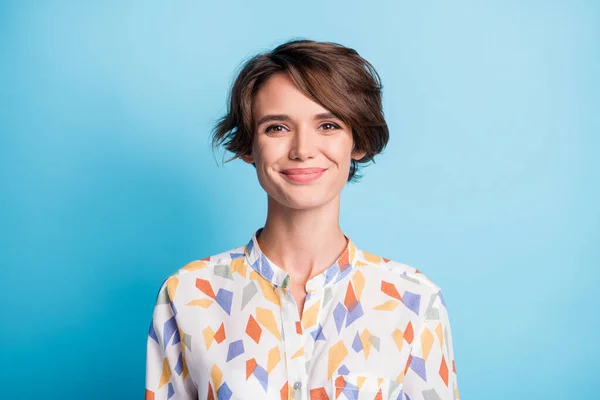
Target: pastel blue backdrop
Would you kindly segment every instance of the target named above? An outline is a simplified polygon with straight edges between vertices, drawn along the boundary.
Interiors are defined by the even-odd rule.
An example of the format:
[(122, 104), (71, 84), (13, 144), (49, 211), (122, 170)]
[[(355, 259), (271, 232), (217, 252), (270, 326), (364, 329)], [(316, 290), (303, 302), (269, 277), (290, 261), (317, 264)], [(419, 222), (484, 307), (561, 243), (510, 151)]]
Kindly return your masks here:
[(597, 378), (600, 367), (598, 286), (600, 262), (600, 135), (600, 4), (595, 1), (325, 1), (216, 1), (137, 1), (4, 1), (0, 7), (0, 156), (1, 336), (2, 399), (126, 399), (143, 398), (146, 338), (157, 291), (164, 278), (188, 262), (246, 243), (266, 217), (266, 196), (258, 184), (254, 169), (239, 160), (221, 166), (223, 153), (211, 153), (208, 135), (216, 119), (224, 113), (227, 90), (243, 59), (295, 37), (338, 42), (355, 49), (378, 69), (384, 84), (384, 107), (391, 134), (387, 150), (365, 169), (362, 182), (345, 187), (342, 198), (341, 226), (361, 248), (417, 267), (443, 288), (450, 310), (460, 391), (463, 399), (598, 399)]

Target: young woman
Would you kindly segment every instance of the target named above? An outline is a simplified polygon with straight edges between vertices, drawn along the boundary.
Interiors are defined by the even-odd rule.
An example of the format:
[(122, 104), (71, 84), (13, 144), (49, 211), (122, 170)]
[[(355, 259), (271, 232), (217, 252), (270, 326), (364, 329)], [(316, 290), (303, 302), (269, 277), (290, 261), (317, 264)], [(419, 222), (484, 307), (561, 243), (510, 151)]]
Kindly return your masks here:
[(214, 147), (224, 143), (227, 150), (256, 168), (259, 183), (268, 195), (268, 211), (265, 225), (255, 231), (247, 244), (189, 263), (167, 278), (159, 291), (148, 338), (146, 381), (146, 399), (360, 399), (445, 400), (459, 398), (448, 314), (440, 288), (415, 268), (362, 250), (339, 228), (340, 194), (347, 182), (357, 180), (358, 164), (370, 162), (388, 143), (388, 129), (382, 110), (381, 80), (375, 69), (354, 50), (334, 43), (294, 40), (246, 61), (230, 91), (228, 112), (216, 125), (213, 135)]

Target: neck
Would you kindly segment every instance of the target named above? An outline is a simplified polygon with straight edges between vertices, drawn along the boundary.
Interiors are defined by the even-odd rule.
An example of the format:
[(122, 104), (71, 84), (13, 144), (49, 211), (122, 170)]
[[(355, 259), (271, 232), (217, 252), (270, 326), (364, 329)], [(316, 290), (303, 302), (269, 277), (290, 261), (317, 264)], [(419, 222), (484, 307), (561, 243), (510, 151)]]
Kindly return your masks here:
[(259, 245), (262, 251), (270, 260), (290, 274), (291, 285), (304, 287), (307, 280), (321, 273), (334, 263), (347, 246), (347, 241), (339, 225), (340, 194), (331, 201), (319, 207), (308, 209), (293, 209), (283, 206), (269, 196), (267, 218), (263, 230), (257, 239)]

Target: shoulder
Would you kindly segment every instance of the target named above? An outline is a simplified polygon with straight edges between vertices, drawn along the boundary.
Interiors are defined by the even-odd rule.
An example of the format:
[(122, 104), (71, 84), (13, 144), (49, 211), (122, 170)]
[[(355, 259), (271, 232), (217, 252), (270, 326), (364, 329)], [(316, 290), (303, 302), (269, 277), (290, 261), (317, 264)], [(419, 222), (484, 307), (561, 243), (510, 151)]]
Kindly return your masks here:
[(416, 267), (400, 261), (394, 260), (368, 252), (364, 250), (360, 250), (357, 265), (363, 271), (375, 279), (381, 279), (382, 291), (389, 284), (415, 295), (436, 296), (441, 294), (441, 288), (427, 275)]
[(207, 291), (210, 284), (209, 280), (215, 275), (220, 275), (224, 277), (230, 276), (232, 272), (232, 266), (238, 263), (243, 263), (245, 246), (241, 245), (228, 250), (198, 259), (190, 261), (171, 272), (168, 276), (164, 278), (160, 287), (160, 292), (166, 291), (171, 300), (175, 298), (175, 294), (178, 287), (186, 287), (184, 288), (196, 287), (202, 291), (203, 285), (207, 286)]
[(428, 276), (414, 266), (398, 261), (375, 255), (362, 250), (357, 261), (357, 271), (362, 271), (365, 282), (372, 281), (371, 286), (372, 293), (384, 293), (386, 299), (394, 298), (398, 300), (411, 310), (424, 321), (428, 319), (438, 319), (447, 316), (446, 305), (441, 288)]

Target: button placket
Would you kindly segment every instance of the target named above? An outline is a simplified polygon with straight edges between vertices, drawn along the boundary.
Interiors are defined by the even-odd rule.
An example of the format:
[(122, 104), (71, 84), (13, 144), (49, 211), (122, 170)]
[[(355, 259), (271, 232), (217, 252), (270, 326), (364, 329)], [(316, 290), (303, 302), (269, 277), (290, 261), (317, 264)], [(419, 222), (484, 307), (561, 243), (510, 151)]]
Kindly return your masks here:
[(288, 381), (292, 389), (289, 394), (289, 399), (298, 399), (302, 392), (306, 383), (305, 358), (304, 354), (293, 357), (299, 351), (305, 347), (302, 339), (302, 335), (297, 333), (296, 322), (299, 320), (298, 315), (297, 305), (291, 292), (286, 286), (279, 289), (281, 303), (282, 321), (282, 327), (284, 331), (284, 344), (286, 352), (286, 358)]
[(307, 295), (308, 296), (304, 304), (304, 313), (318, 302), (319, 304), (317, 312), (316, 324), (305, 329), (304, 325), (302, 323), (302, 333), (301, 337), (304, 348), (305, 363), (303, 367), (303, 372), (308, 375), (308, 367), (313, 355), (315, 347), (315, 340), (311, 334), (313, 330), (317, 329), (320, 323), (320, 319), (322, 314), (322, 291), (315, 289), (316, 278), (312, 278), (306, 285)]

